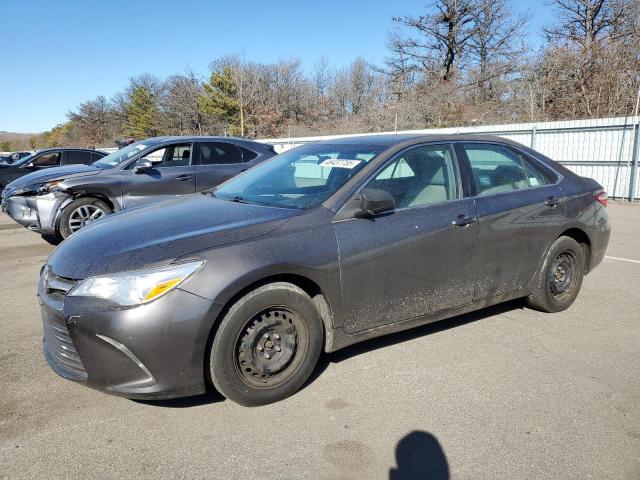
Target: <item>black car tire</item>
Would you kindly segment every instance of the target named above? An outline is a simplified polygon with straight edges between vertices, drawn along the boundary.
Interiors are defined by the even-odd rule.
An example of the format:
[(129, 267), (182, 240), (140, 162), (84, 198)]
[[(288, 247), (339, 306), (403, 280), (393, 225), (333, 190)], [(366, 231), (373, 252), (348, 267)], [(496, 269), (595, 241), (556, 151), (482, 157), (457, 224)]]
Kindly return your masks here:
[(566, 236), (561, 236), (550, 247), (543, 261), (541, 268), (537, 275), (534, 291), (527, 299), (528, 305), (535, 309), (549, 313), (562, 311), (568, 308), (575, 300), (580, 290), (584, 275), (585, 267), (584, 250), (574, 239)]
[(217, 390), (228, 399), (245, 406), (258, 406), (275, 402), (290, 396), (299, 390), (312, 374), (321, 353), (323, 342), (323, 328), (321, 318), (310, 297), (301, 289), (289, 283), (279, 282), (259, 287), (242, 297), (229, 308), (216, 331), (210, 350), (209, 367), (211, 380)]
[(107, 215), (113, 212), (111, 209), (105, 202), (93, 197), (83, 197), (75, 200), (65, 207), (60, 218), (59, 229), (60, 236), (65, 239), (74, 233), (71, 229), (69, 224), (70, 218), (73, 212), (80, 207), (85, 206), (93, 206), (103, 211)]

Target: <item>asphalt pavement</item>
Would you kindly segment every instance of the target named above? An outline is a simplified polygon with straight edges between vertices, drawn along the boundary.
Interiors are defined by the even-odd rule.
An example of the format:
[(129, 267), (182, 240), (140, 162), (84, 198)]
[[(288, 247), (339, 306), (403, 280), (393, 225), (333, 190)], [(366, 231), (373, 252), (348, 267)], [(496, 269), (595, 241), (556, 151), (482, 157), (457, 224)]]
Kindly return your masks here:
[(566, 313), (546, 314), (524, 308), (521, 302), (512, 302), (355, 346), (324, 357), (309, 385), (290, 399), (266, 407), (244, 408), (213, 394), (162, 402), (138, 402), (106, 395), (57, 377), (48, 367), (41, 354), (41, 326), (36, 291), (38, 273), (52, 247), (35, 234), (19, 227), (0, 214), (0, 479), (146, 478), (267, 479), (573, 479), (640, 479), (640, 207), (612, 203), (609, 207), (613, 233), (607, 259), (585, 279), (580, 297)]

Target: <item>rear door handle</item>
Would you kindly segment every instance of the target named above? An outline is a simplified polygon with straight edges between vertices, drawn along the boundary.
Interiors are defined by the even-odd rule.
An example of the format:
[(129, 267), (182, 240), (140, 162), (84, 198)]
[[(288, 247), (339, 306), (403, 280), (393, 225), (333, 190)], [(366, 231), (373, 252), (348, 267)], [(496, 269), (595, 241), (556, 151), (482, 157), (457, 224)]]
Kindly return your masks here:
[(180, 175), (176, 177), (176, 180), (181, 181), (189, 181), (193, 178), (192, 175), (183, 174), (185, 175)]
[(559, 199), (555, 197), (549, 197), (545, 202), (546, 205), (553, 208), (557, 206), (560, 202), (560, 199)]
[(452, 225), (460, 227), (465, 227), (475, 222), (476, 222), (476, 218), (474, 217), (467, 216), (463, 214), (457, 216), (457, 218), (452, 221)]

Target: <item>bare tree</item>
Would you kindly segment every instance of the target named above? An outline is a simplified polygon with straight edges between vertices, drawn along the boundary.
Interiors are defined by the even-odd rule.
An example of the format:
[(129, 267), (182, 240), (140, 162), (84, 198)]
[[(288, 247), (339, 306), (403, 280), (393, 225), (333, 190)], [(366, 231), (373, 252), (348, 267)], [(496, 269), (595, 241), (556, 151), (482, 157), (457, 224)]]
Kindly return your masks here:
[(519, 67), (518, 63), (525, 47), (518, 40), (522, 35), (528, 19), (523, 15), (514, 15), (506, 0), (478, 0), (471, 15), (473, 20), (470, 35), (467, 46), (467, 52), (471, 62), (477, 69), (476, 83), (482, 97), (489, 98), (488, 94), (492, 87), (492, 80), (514, 72)]
[(101, 146), (106, 144), (107, 140), (111, 138), (111, 107), (104, 96), (99, 96), (93, 100), (90, 100), (79, 105), (76, 111), (70, 111), (67, 115), (70, 121), (77, 125), (78, 129), (79, 140), (81, 144), (92, 146)]
[(160, 101), (160, 106), (163, 118), (163, 129), (167, 132), (173, 134), (196, 134), (200, 135), (203, 133), (205, 120), (204, 115), (200, 107), (200, 100), (203, 90), (200, 80), (193, 71), (188, 71), (186, 74), (170, 76), (164, 83), (163, 90), (164, 93)]
[(593, 45), (608, 36), (619, 33), (619, 25), (623, 23), (628, 15), (633, 14), (633, 0), (553, 0), (552, 2), (558, 14), (558, 21), (556, 25), (544, 29), (549, 41), (572, 45), (578, 44), (586, 51), (590, 51)]
[(323, 56), (315, 65), (311, 74), (311, 79), (313, 86), (315, 95), (320, 98), (325, 97), (328, 95), (332, 80), (333, 73), (327, 57)]
[(436, 0), (431, 5), (431, 12), (425, 15), (396, 17), (392, 20), (411, 32), (407, 37), (401, 34), (393, 35), (390, 42), (391, 50), (398, 56), (402, 56), (412, 60), (415, 66), (422, 70), (433, 70), (439, 67), (442, 71), (442, 78), (447, 81), (460, 70), (463, 53), (471, 37), (471, 29), (473, 22), (473, 16), (474, 4), (473, 0)]

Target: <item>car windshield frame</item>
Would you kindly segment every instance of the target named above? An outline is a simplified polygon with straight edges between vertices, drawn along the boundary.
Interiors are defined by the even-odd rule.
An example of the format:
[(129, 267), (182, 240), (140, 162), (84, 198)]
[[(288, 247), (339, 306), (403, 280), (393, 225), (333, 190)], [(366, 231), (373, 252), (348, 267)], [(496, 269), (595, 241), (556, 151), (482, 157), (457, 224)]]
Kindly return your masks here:
[[(302, 210), (316, 207), (329, 199), (351, 179), (388, 149), (388, 145), (361, 143), (317, 143), (313, 142), (287, 151), (268, 160), (215, 188), (207, 191), (219, 199), (241, 203), (247, 203), (280, 208), (298, 209)], [(298, 173), (298, 169), (303, 167), (309, 170), (308, 178)]]
[(162, 142), (156, 141), (142, 140), (126, 146), (111, 153), (92, 163), (91, 166), (101, 169), (112, 169), (127, 162), (137, 155), (161, 143)]

